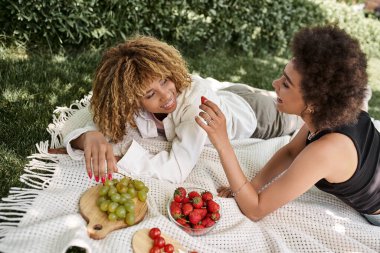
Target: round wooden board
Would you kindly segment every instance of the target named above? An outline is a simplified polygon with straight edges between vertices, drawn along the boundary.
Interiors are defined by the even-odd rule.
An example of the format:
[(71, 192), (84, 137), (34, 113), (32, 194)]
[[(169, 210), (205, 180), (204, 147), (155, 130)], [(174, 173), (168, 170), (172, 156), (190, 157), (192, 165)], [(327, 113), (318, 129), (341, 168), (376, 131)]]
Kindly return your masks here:
[[(87, 229), (89, 236), (93, 239), (103, 239), (106, 235), (112, 231), (122, 228), (129, 227), (123, 220), (113, 221), (109, 221), (107, 214), (101, 211), (97, 205), (96, 202), (98, 198), (98, 192), (102, 184), (95, 186), (88, 189), (81, 197), (79, 202), (79, 206), (80, 212), (84, 219), (88, 222)], [(134, 200), (136, 204), (135, 207), (135, 224), (139, 223), (144, 217), (147, 211), (147, 202), (142, 202), (135, 198)]]
[[(132, 244), (133, 252), (136, 253), (149, 253), (149, 252), (153, 245), (153, 241), (149, 236), (149, 230), (151, 229), (141, 229), (134, 233), (132, 240)], [(161, 232), (161, 236), (165, 239), (166, 244), (170, 243), (174, 246), (175, 250), (174, 252), (178, 253), (187, 252), (184, 248), (179, 242), (167, 235)]]

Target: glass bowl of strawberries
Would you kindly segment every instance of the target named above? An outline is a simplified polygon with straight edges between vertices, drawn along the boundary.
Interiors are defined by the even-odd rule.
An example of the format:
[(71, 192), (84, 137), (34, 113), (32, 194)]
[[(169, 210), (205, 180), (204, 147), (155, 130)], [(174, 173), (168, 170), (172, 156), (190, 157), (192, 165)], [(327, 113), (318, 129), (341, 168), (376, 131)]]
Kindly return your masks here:
[(167, 206), (168, 215), (170, 220), (186, 232), (191, 235), (197, 236), (206, 234), (215, 227), (220, 219), (220, 205), (214, 197), (212, 193), (206, 189), (194, 187), (190, 188), (178, 187), (169, 200)]

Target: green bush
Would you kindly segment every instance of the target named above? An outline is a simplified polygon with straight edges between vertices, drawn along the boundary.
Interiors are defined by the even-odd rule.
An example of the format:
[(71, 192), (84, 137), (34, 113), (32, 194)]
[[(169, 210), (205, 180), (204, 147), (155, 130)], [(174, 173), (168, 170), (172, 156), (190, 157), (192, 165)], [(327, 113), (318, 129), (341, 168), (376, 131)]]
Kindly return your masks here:
[(367, 52), (378, 54), (380, 46), (375, 43), (380, 35), (380, 28), (376, 20), (365, 19), (352, 11), (344, 4), (339, 4), (334, 1), (310, 0), (176, 0), (169, 1), (165, 0), (146, 1), (142, 0), (127, 1), (123, 0), (66, 0), (20, 0), (16, 1), (8, 0), (4, 7), (0, 9), (0, 21), (5, 37), (24, 42), (29, 46), (34, 45), (49, 45), (53, 50), (62, 46), (99, 44), (112, 44), (136, 33), (152, 35), (183, 47), (189, 44), (200, 42), (206, 47), (220, 48), (220, 46), (231, 45), (255, 54), (270, 52), (274, 54), (285, 54), (289, 42), (294, 33), (301, 27), (336, 22), (360, 37)]
[(348, 6), (344, 4), (336, 3), (335, 1), (317, 0), (313, 0), (323, 9), (326, 22), (331, 23), (336, 23), (340, 27), (344, 29), (353, 36), (357, 38), (360, 42), (363, 50), (369, 55), (367, 56), (380, 57), (380, 21), (373, 19), (369, 18), (365, 18), (363, 12), (355, 12)]

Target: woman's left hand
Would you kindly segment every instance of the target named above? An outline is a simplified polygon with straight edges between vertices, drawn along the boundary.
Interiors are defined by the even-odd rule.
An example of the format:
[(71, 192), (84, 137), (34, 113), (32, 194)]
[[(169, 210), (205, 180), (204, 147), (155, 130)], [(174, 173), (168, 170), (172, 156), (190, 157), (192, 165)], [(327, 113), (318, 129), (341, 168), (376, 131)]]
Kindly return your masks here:
[(228, 198), (232, 198), (233, 196), (232, 197), (232, 192), (230, 187), (222, 186), (217, 189), (218, 195), (219, 197)]
[[(203, 128), (207, 133), (210, 140), (216, 149), (219, 151), (227, 144), (229, 144), (228, 134), (227, 133), (226, 120), (224, 115), (216, 104), (209, 100), (205, 100), (200, 106), (201, 111), (198, 116), (196, 116), (195, 120), (199, 126)], [(201, 118), (203, 118), (203, 122)]]

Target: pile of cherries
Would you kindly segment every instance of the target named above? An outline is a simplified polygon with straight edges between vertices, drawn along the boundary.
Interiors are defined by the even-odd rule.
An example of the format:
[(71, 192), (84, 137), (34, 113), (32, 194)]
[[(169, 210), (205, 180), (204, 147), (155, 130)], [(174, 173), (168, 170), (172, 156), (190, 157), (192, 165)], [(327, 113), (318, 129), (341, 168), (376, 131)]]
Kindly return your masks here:
[(149, 232), (149, 236), (153, 241), (153, 245), (151, 249), (150, 248), (150, 253), (161, 253), (161, 249), (163, 249), (163, 252), (170, 253), (174, 252), (174, 246), (171, 244), (170, 243), (166, 244), (165, 239), (161, 236), (161, 232), (159, 228), (155, 227), (153, 228), (151, 228)]

